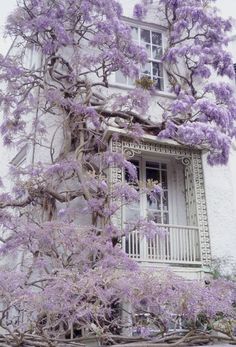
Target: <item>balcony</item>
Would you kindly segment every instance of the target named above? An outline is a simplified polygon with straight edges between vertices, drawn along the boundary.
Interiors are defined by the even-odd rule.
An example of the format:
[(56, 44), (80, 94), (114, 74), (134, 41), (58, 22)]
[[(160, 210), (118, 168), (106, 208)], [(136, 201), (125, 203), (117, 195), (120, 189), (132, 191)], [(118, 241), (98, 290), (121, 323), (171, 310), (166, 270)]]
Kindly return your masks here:
[[(164, 190), (163, 198), (155, 204), (143, 195), (138, 204), (120, 210), (115, 217), (116, 222), (120, 229), (124, 228), (124, 223), (141, 218), (146, 218), (160, 224), (166, 231), (164, 238), (158, 236), (153, 240), (149, 240), (136, 233), (123, 238), (123, 250), (132, 258), (139, 262), (152, 264), (163, 263), (179, 266), (194, 267), (202, 267), (208, 271), (211, 266), (211, 249), (209, 233), (202, 161), (202, 155), (200, 151), (184, 147), (168, 142), (157, 141), (156, 136), (145, 135), (142, 142), (138, 143), (128, 138), (124, 131), (118, 139), (111, 137), (115, 129), (111, 128), (106, 136), (111, 136), (110, 148), (113, 153), (123, 153), (132, 163), (137, 162), (141, 182), (147, 182), (148, 178), (160, 182)], [(114, 166), (110, 170), (111, 183), (114, 184), (128, 179), (120, 168)]]
[(158, 224), (164, 231), (163, 235), (156, 235), (154, 239), (148, 239), (137, 232), (133, 232), (123, 239), (123, 248), (130, 258), (134, 259), (139, 262), (160, 263), (187, 265), (201, 265), (201, 253), (200, 244), (199, 227), (164, 224)]

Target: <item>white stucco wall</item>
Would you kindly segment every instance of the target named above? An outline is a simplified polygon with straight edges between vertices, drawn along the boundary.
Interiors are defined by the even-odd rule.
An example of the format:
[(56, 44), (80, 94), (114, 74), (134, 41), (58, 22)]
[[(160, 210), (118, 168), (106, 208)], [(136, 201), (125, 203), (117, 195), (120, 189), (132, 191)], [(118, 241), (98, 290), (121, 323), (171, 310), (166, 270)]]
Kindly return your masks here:
[[(206, 193), (208, 213), (209, 228), (210, 232), (212, 252), (213, 257), (224, 258), (228, 258), (232, 266), (235, 266), (236, 262), (236, 147), (231, 150), (230, 160), (226, 167), (210, 167), (204, 159), (204, 173)], [(216, 5), (218, 6), (223, 17), (227, 18), (231, 16), (235, 17), (233, 20), (234, 24), (233, 35), (234, 36), (236, 32), (236, 0), (217, 0)], [(229, 50), (232, 54), (234, 58), (234, 62), (236, 62), (236, 39), (235, 36), (229, 45)], [(235, 89), (236, 94), (236, 84), (233, 80), (232, 85)]]
[(212, 254), (213, 258), (227, 258), (232, 265), (236, 262), (236, 194), (236, 187), (234, 182), (236, 161), (236, 157), (235, 155), (230, 158), (230, 162), (228, 166), (220, 167), (210, 167), (206, 162), (204, 157), (204, 174), (206, 194), (208, 217)]

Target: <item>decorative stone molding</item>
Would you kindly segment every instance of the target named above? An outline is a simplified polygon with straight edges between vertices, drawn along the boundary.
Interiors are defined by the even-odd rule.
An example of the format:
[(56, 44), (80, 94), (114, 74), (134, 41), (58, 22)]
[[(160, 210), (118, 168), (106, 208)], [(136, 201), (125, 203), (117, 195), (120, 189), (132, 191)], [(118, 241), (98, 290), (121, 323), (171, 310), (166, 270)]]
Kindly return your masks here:
[(197, 221), (200, 233), (201, 252), (202, 256), (202, 261), (203, 265), (207, 266), (211, 266), (211, 252), (210, 241), (207, 211), (206, 200), (204, 182), (202, 162), (202, 158), (200, 154), (192, 152), (193, 181), (195, 190), (196, 203), (197, 213)]
[[(121, 169), (117, 167), (113, 166), (109, 168), (109, 181), (112, 187), (115, 183), (120, 182), (123, 180), (123, 173)], [(111, 152), (116, 153), (121, 153), (123, 152), (122, 141), (116, 141), (112, 139), (110, 141), (110, 148)], [(123, 216), (122, 209), (120, 209), (113, 217), (113, 221), (121, 230), (122, 228), (122, 224)]]
[[(209, 231), (204, 183), (201, 151), (182, 147), (178, 145), (177, 146), (155, 142), (144, 141), (140, 143), (136, 143), (125, 137), (118, 140), (110, 139), (110, 148), (112, 152), (119, 153), (123, 153), (130, 159), (137, 155), (141, 155), (150, 154), (160, 156), (172, 157), (176, 160), (180, 160), (183, 166), (184, 172), (186, 200), (187, 220), (187, 224), (190, 226), (198, 226), (199, 230), (201, 249), (201, 258), (203, 266), (210, 266), (211, 262), (211, 255)], [(111, 175), (110, 182), (113, 184), (123, 180), (123, 172), (119, 168), (113, 167), (109, 170)], [(116, 222), (122, 228), (122, 210), (116, 215)]]
[[(129, 140), (130, 139), (122, 138), (124, 139), (120, 141), (120, 148), (121, 146), (123, 152), (130, 150), (130, 151), (143, 153), (147, 153), (165, 155), (184, 158), (185, 157), (191, 157), (191, 151), (188, 149), (178, 146), (173, 146), (161, 143), (144, 141), (138, 144)], [(115, 146), (118, 146), (118, 141), (114, 141), (116, 142)]]

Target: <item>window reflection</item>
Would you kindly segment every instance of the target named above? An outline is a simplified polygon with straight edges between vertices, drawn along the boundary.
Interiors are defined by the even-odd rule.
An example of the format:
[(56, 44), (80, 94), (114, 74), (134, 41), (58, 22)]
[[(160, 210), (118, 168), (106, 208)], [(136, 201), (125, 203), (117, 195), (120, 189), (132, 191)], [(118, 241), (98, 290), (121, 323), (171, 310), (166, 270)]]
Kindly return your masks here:
[(151, 32), (150, 31), (145, 29), (141, 29), (141, 42), (145, 42), (149, 43), (151, 42), (150, 37)]

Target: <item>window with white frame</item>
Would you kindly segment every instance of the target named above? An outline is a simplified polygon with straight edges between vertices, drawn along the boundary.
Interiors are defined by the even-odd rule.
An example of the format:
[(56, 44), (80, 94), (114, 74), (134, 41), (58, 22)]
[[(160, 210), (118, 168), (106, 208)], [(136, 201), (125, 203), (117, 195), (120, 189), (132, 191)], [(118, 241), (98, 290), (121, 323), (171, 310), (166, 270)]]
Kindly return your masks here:
[(151, 198), (146, 194), (140, 194), (140, 200), (125, 207), (123, 213), (123, 220), (124, 224), (137, 221), (140, 218), (155, 222), (164, 231), (163, 235), (156, 235), (152, 240), (145, 237), (135, 231), (129, 234), (123, 241), (124, 250), (128, 253), (130, 257), (138, 260), (155, 262), (155, 261), (175, 263), (198, 263), (200, 260), (199, 231), (197, 226), (188, 225), (186, 215), (186, 201), (185, 197), (186, 189), (186, 185), (184, 179), (184, 168), (182, 163), (175, 159), (166, 157), (154, 158), (146, 156), (138, 158), (131, 161), (137, 168), (138, 183), (132, 180), (126, 172), (125, 177), (125, 181), (139, 189), (140, 184), (143, 187), (153, 183), (161, 184), (162, 190), (162, 194), (155, 199)]
[[(139, 181), (144, 185), (152, 182), (160, 184), (162, 188), (162, 194), (155, 199), (151, 198), (146, 195), (141, 195), (140, 201), (131, 205), (126, 208), (125, 215), (125, 219), (129, 220), (134, 220), (140, 217), (146, 218), (154, 221), (161, 224), (169, 224), (169, 210), (168, 187), (167, 162), (163, 161), (153, 161), (141, 159), (132, 161), (132, 163), (136, 166), (138, 178)], [(131, 180), (126, 172), (126, 182)]]
[[(153, 81), (155, 89), (163, 91), (164, 90), (163, 67), (162, 61), (161, 61), (163, 53), (163, 38), (161, 33), (155, 30), (135, 26), (131, 26), (132, 33), (132, 37), (135, 42), (144, 47), (147, 53), (148, 57), (148, 61), (145, 65), (140, 67), (140, 78), (145, 77)], [(117, 70), (115, 80), (116, 78), (116, 83), (129, 86), (133, 86), (135, 83), (135, 81), (129, 78), (124, 76), (120, 71)]]

